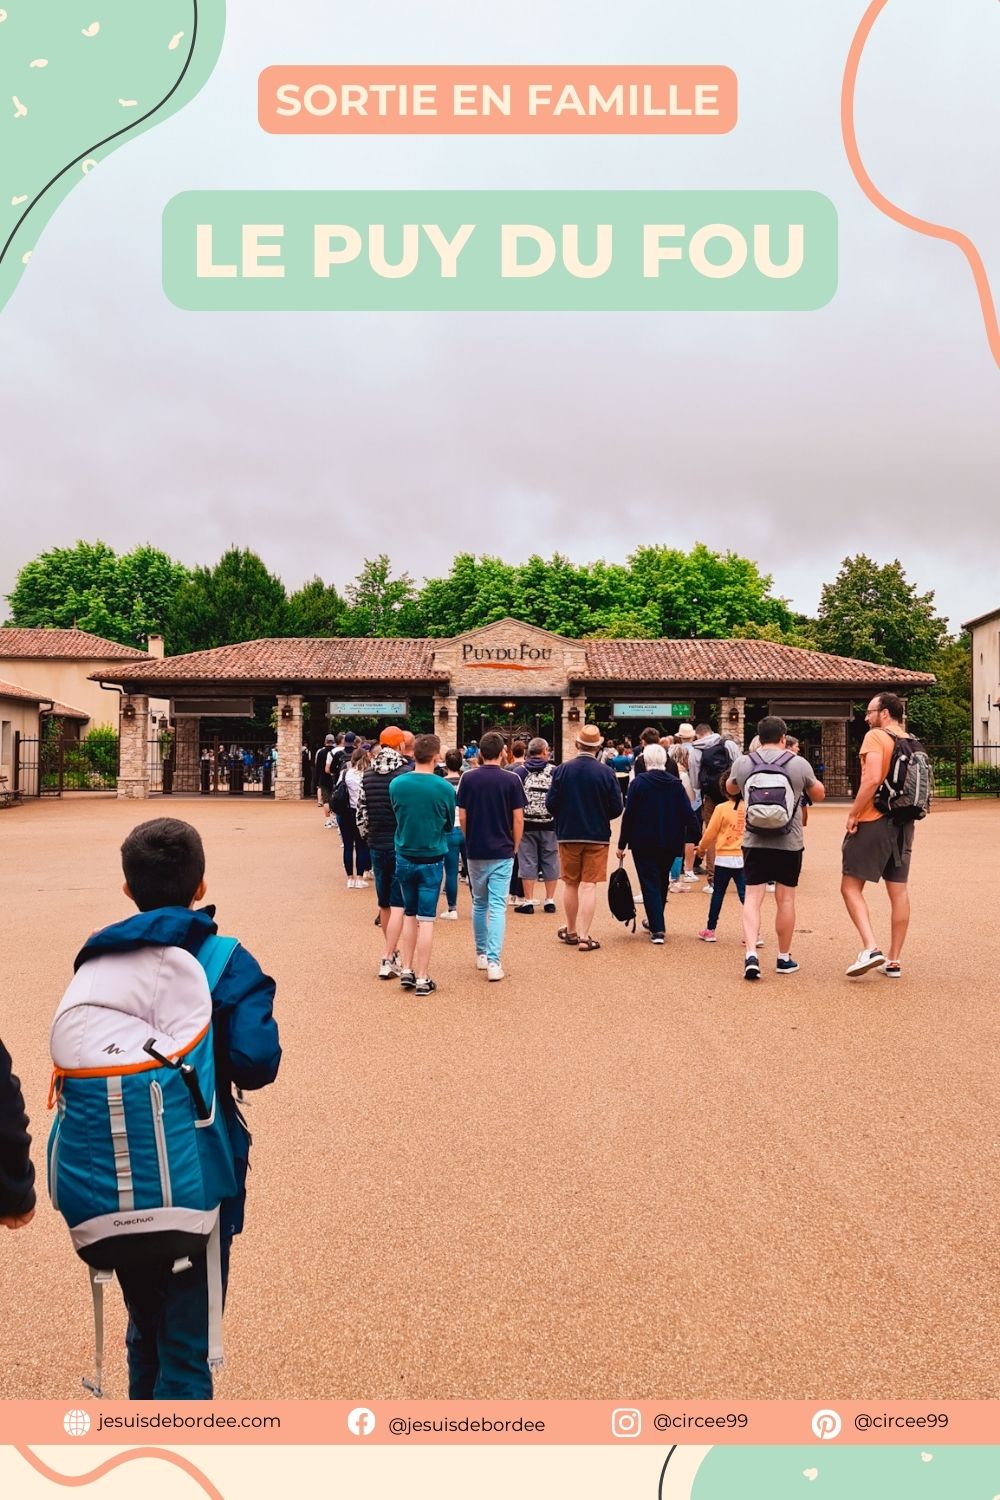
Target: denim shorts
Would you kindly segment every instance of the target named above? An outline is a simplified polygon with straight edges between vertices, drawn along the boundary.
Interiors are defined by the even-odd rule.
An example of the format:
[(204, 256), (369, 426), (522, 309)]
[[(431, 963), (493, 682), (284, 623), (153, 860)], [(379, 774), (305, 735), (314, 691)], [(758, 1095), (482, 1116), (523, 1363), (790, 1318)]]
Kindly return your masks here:
[(427, 862), (415, 862), (396, 851), (396, 877), (402, 896), (404, 914), (419, 921), (432, 921), (436, 918), (444, 871), (444, 856)]
[(377, 904), (382, 909), (403, 906), (403, 899), (396, 873), (396, 856), (394, 850), (371, 849), (371, 856)]

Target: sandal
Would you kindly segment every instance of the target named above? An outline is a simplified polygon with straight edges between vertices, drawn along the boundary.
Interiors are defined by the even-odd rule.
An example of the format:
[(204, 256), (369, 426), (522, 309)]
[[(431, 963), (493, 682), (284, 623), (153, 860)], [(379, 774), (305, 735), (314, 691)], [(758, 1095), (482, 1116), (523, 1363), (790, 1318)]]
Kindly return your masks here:
[(600, 949), (601, 945), (595, 938), (589, 936), (578, 941), (578, 947), (579, 951), (584, 952), (594, 951)]
[(562, 942), (571, 945), (576, 945), (580, 942), (578, 936), (575, 932), (571, 932), (567, 927), (563, 927), (557, 930), (557, 938)]

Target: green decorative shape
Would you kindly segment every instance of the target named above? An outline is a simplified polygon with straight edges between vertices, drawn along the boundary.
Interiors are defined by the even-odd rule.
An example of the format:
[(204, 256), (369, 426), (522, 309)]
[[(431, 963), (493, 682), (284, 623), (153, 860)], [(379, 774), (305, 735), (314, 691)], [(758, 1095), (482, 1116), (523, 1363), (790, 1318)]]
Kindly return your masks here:
[[(827, 197), (810, 191), (252, 191), (184, 192), (166, 204), (163, 223), (163, 278), (165, 293), (176, 305), (190, 310), (291, 311), (355, 310), (638, 311), (803, 311), (823, 307), (834, 295), (837, 283), (837, 213)], [(531, 278), (502, 275), (501, 243), (504, 225), (535, 224), (564, 246), (564, 226), (580, 225), (579, 256), (585, 262), (594, 259), (599, 226), (611, 226), (614, 247), (607, 271), (592, 279), (573, 274), (560, 254), (546, 274)], [(693, 262), (696, 233), (714, 225), (730, 226), (752, 245), (756, 225), (773, 226), (771, 253), (776, 265), (786, 260), (790, 224), (803, 226), (803, 256), (800, 270), (784, 279), (767, 276), (750, 253), (741, 269), (721, 280), (702, 273)], [(316, 274), (314, 227), (340, 225), (356, 230), (362, 237), (361, 253), (351, 262), (332, 266), (328, 276)], [(659, 276), (644, 275), (645, 226), (685, 226), (681, 258), (661, 264)], [(385, 262), (401, 262), (407, 234), (417, 233), (419, 252), (414, 270), (398, 279), (379, 273), (370, 262), (371, 226), (384, 226)], [(465, 224), (475, 226), (456, 260), (456, 276), (445, 277), (426, 225), (453, 241)], [(253, 275), (254, 250), (244, 244), (243, 225), (258, 226), (258, 265)], [(720, 264), (728, 258), (724, 241), (715, 238), (704, 257)], [(196, 258), (199, 225), (204, 247), (211, 232), (211, 257)], [(520, 263), (536, 259), (530, 247)]]
[(226, 0), (4, 0), (0, 23), (0, 307), (9, 299), (48, 220), (69, 191), (85, 181), (115, 149), (169, 117), (196, 95), (212, 72), (223, 41)]
[[(691, 1486), (691, 1500), (897, 1500), (993, 1500), (1000, 1492), (1000, 1451), (997, 1447), (955, 1446), (935, 1442), (933, 1432), (925, 1431), (922, 1447), (817, 1444), (797, 1447), (716, 1446), (707, 1454)], [(664, 1500), (670, 1500), (669, 1463), (663, 1488)]]

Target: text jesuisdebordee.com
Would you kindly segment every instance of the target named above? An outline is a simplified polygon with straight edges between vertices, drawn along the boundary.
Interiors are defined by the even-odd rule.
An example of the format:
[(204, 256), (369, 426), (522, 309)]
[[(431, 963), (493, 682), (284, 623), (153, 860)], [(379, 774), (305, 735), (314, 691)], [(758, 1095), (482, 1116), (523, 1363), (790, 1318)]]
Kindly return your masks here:
[[(805, 225), (796, 222), (777, 228), (769, 224), (754, 224), (750, 236), (731, 224), (711, 223), (691, 230), (684, 224), (643, 224), (639, 271), (645, 279), (659, 279), (664, 267), (686, 259), (697, 274), (715, 281), (734, 277), (750, 262), (759, 274), (773, 280), (786, 280), (802, 271), (806, 249)], [(391, 250), (385, 224), (355, 225), (337, 223), (312, 225), (311, 262), (313, 278), (328, 278), (339, 268), (365, 258), (375, 276), (395, 280), (411, 276), (428, 261), (436, 275), (447, 280), (459, 277), (461, 256), (477, 231), (477, 224), (465, 223), (450, 235), (439, 224), (404, 223), (393, 228)], [(558, 263), (573, 278), (593, 279), (606, 275), (613, 267), (615, 251), (614, 226), (608, 222), (585, 227), (564, 223), (560, 238), (542, 226), (525, 223), (501, 224), (497, 264), (501, 279), (542, 277)], [(285, 277), (284, 252), (285, 225), (278, 223), (243, 223), (238, 259), (217, 259), (212, 223), (196, 225), (195, 266), (198, 279), (227, 278), (261, 279)], [(782, 242), (780, 259), (772, 253), (773, 239)]]

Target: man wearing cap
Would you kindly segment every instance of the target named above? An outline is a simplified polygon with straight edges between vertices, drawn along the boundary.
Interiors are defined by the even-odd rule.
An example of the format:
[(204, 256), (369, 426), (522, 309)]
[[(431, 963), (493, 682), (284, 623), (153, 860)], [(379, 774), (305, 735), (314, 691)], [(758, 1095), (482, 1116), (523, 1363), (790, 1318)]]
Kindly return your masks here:
[(316, 791), (318, 804), (326, 814), (326, 827), (335, 826), (335, 821), (331, 815), (330, 800), (333, 784), (327, 768), (327, 762), (336, 745), (335, 735), (328, 733), (322, 746), (317, 750), (314, 761)]
[(357, 831), (369, 844), (384, 951), (377, 977), (387, 980), (399, 976), (400, 966), (397, 948), (403, 925), (404, 903), (396, 872), (395, 838), (396, 818), (389, 792), (389, 786), (394, 777), (412, 770), (413, 735), (395, 726), (389, 726), (381, 732), (371, 767), (363, 776), (356, 811)]
[(596, 906), (597, 885), (607, 880), (608, 849), (611, 837), (610, 822), (622, 814), (623, 804), (615, 773), (599, 760), (604, 738), (598, 726), (590, 723), (582, 728), (575, 742), (579, 754), (556, 768), (546, 800), (547, 809), (554, 815), (559, 851), (566, 925), (557, 932), (561, 941), (587, 953), (601, 946), (590, 934)]

